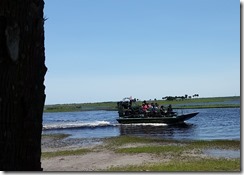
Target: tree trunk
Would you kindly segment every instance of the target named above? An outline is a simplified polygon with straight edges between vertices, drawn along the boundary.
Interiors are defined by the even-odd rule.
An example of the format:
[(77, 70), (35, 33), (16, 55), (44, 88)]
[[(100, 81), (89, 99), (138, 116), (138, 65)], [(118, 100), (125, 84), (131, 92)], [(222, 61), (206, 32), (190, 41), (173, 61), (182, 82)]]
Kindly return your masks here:
[(44, 4), (43, 0), (0, 0), (0, 171), (15, 171), (19, 170), (30, 171), (42, 171), (40, 157), (41, 159), (41, 143), (42, 121), (42, 117), (45, 98), (45, 93), (44, 78), (47, 68), (45, 67), (44, 40), (44, 25), (43, 12)]

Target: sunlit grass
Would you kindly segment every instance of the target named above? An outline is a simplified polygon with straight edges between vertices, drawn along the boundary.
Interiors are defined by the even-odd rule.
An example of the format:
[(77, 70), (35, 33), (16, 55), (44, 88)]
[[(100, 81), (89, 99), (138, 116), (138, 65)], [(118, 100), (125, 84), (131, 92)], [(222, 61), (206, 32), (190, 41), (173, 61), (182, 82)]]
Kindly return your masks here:
[(87, 153), (91, 151), (90, 149), (79, 149), (75, 150), (65, 150), (61, 151), (49, 152), (42, 152), (42, 158), (48, 158), (60, 156), (68, 156), (77, 155), (81, 155)]
[[(184, 144), (186, 149), (191, 149), (196, 148), (200, 149), (205, 148), (209, 148), (228, 149), (240, 149), (240, 141), (238, 140), (214, 140), (210, 141), (200, 140), (195, 140), (187, 141), (181, 140), (183, 141), (178, 140), (162, 139), (143, 137), (124, 136), (120, 136), (118, 137), (114, 137), (106, 139), (107, 145), (108, 146), (112, 148), (113, 147), (117, 149), (118, 149), (119, 146), (122, 146), (128, 144), (138, 143), (153, 144), (151, 143), (157, 144), (174, 146), (176, 145), (174, 144), (179, 144), (175, 146), (177, 147), (182, 147), (183, 143)], [(172, 144), (174, 145), (169, 145)]]
[(128, 144), (135, 144), (139, 143), (146, 144), (168, 144), (172, 143), (176, 144), (177, 143), (181, 143), (180, 141), (174, 140), (161, 139), (153, 138), (142, 137), (128, 136), (121, 136), (117, 137), (113, 137), (105, 139), (106, 147), (112, 149), (116, 149), (120, 146), (122, 146)]
[[(114, 150), (118, 153), (150, 153), (157, 154), (168, 153), (173, 154), (175, 155), (184, 152), (182, 151), (187, 151), (195, 149), (196, 150), (211, 148), (214, 149), (233, 149), (237, 150), (240, 149), (240, 141), (234, 140), (236, 141), (228, 140), (224, 140), (204, 141), (185, 141), (161, 140), (145, 138), (124, 137), (120, 138), (122, 139), (118, 138), (113, 140), (113, 142), (116, 141), (115, 144), (116, 142), (117, 147), (113, 147), (116, 149)], [(118, 147), (119, 146), (117, 145), (122, 145), (129, 144), (130, 143), (143, 143), (147, 144), (148, 143), (152, 144), (152, 143), (157, 144), (159, 145), (142, 146), (123, 148)], [(110, 142), (110, 146), (111, 144), (115, 145)], [(171, 145), (170, 144), (170, 143), (175, 143)]]
[[(116, 143), (115, 149), (114, 149), (116, 153), (132, 154), (136, 154), (145, 153), (159, 155), (166, 155), (173, 158), (169, 162), (145, 164), (137, 166), (133, 165), (120, 167), (112, 167), (107, 170), (110, 171), (159, 171), (166, 172), (170, 171), (174, 172), (188, 171), (193, 172), (200, 171), (198, 172), (205, 171), (211, 172), (216, 171), (240, 171), (240, 159), (228, 159), (210, 158), (192, 157), (184, 153), (191, 151), (200, 153), (202, 150), (210, 148), (215, 149), (240, 149), (240, 141), (236, 140), (224, 140), (202, 141), (204, 140), (186, 141), (165, 140), (159, 139), (141, 138), (124, 136), (110, 139), (107, 141), (111, 144)], [(128, 147), (124, 148), (120, 146), (126, 145), (133, 143), (144, 143), (146, 146)], [(147, 143), (150, 143), (150, 146), (147, 146)], [(155, 143), (157, 145), (151, 145)]]
[(136, 171), (147, 171), (174, 172), (212, 172), (217, 171), (215, 172), (236, 171), (240, 171), (240, 159), (207, 159), (193, 160), (181, 161), (176, 159), (166, 163), (161, 163), (147, 164), (136, 166), (135, 165), (131, 166), (116, 167), (112, 167), (105, 171), (131, 171), (129, 172)]
[(219, 140), (205, 141), (202, 140), (198, 141), (190, 141), (189, 147), (196, 148), (196, 147), (199, 148), (207, 148), (224, 149), (239, 149), (241, 148), (240, 141), (238, 140)]
[(170, 153), (175, 155), (176, 154), (180, 153), (185, 150), (183, 146), (175, 146), (171, 145), (173, 146), (143, 146), (139, 147), (125, 148), (120, 148), (115, 151), (118, 153), (151, 153), (155, 154)]

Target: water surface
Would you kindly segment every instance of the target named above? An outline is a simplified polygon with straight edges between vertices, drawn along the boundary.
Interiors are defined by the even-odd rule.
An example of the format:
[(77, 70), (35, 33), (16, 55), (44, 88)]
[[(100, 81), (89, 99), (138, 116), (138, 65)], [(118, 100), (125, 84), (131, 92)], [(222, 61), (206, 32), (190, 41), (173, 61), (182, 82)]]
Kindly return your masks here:
[(152, 137), (172, 139), (201, 140), (214, 140), (219, 139), (240, 140), (240, 108), (212, 108), (210, 109), (188, 109), (176, 110), (179, 114), (184, 113), (199, 112), (199, 114), (193, 118), (187, 121), (185, 125), (172, 126), (165, 124), (120, 124), (115, 120), (118, 116), (117, 111), (94, 111), (72, 112), (44, 113), (43, 120), (43, 134), (54, 133), (61, 133), (70, 134), (72, 138), (99, 138), (112, 137), (122, 135), (132, 135), (148, 137)]

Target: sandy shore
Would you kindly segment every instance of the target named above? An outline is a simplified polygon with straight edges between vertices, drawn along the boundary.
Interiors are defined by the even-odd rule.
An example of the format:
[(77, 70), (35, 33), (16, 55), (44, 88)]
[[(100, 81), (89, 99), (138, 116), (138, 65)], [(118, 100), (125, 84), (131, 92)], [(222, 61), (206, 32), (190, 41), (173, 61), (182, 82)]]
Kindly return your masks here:
[[(56, 139), (47, 137), (47, 138), (42, 139), (42, 152), (52, 152), (62, 150), (73, 150), (83, 148), (88, 148), (92, 151), (80, 155), (64, 156), (60, 156), (48, 158), (42, 158), (42, 167), (44, 171), (103, 171), (111, 167), (119, 166), (134, 165), (138, 165), (151, 163), (168, 162), (176, 158), (169, 155), (163, 155), (144, 153), (133, 154), (117, 153), (108, 147), (106, 145), (105, 139), (67, 139), (69, 138), (61, 139)], [(184, 154), (189, 157), (196, 158), (203, 158), (209, 156), (193, 150), (185, 153)], [(130, 147), (151, 146), (156, 143), (136, 143), (132, 144), (123, 145), (123, 147)], [(147, 171), (142, 169), (141, 171)]]
[(104, 151), (88, 153), (83, 155), (76, 156), (56, 157), (48, 159), (43, 159), (42, 161), (42, 165), (44, 169), (44, 171), (97, 171), (106, 169), (112, 166), (136, 165), (146, 163), (164, 161), (168, 161), (165, 159), (147, 154), (128, 155), (124, 154), (116, 154), (113, 152), (108, 150), (104, 150)]
[[(130, 155), (128, 154), (119, 154), (112, 151), (102, 146), (104, 144), (103, 139), (53, 139), (49, 138), (45, 139), (42, 139), (42, 152), (50, 152), (54, 151), (75, 149), (82, 148), (87, 148), (92, 149), (92, 152), (87, 153), (83, 155), (71, 156), (65, 156), (61, 157), (61, 156), (50, 158), (42, 158), (42, 166), (44, 171), (98, 171), (105, 170), (110, 167), (114, 166), (137, 165), (145, 163), (161, 162), (165, 162), (170, 160), (170, 158), (157, 156), (152, 154), (146, 154), (146, 153)], [(128, 147), (132, 147), (141, 146), (140, 144), (127, 145)]]
[[(82, 155), (70, 156), (61, 156), (49, 158), (42, 158), (42, 166), (44, 171), (101, 171), (113, 166), (139, 165), (141, 164), (148, 163), (165, 162), (170, 161), (170, 157), (144, 153), (136, 154), (126, 154), (116, 153), (108, 148), (104, 147), (104, 143), (103, 139), (58, 139), (46, 138), (42, 140), (42, 152), (50, 152), (62, 150), (72, 150), (80, 148), (87, 148), (92, 149), (92, 151)], [(138, 144), (133, 144), (127, 145), (124, 147), (130, 147), (145, 146), (145, 144), (140, 144), (136, 143)]]

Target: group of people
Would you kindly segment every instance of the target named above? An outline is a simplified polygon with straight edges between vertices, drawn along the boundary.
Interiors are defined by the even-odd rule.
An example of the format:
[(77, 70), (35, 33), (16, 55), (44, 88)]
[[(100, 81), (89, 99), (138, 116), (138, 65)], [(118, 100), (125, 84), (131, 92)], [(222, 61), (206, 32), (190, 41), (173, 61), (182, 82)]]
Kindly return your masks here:
[(164, 114), (171, 113), (172, 111), (172, 106), (170, 105), (167, 107), (165, 107), (162, 105), (159, 107), (158, 103), (148, 103), (144, 100), (141, 107), (141, 111), (143, 111), (145, 113), (150, 112), (155, 113), (159, 113)]
[(145, 116), (149, 116), (153, 117), (155, 116), (170, 115), (173, 113), (172, 106), (170, 105), (167, 107), (162, 106), (164, 105), (159, 106), (158, 103), (149, 103), (144, 100), (141, 106), (136, 105), (136, 101), (132, 100), (128, 101), (124, 101), (118, 102), (118, 104), (119, 114), (120, 112), (122, 116), (125, 115), (127, 116), (132, 115), (144, 114)]

